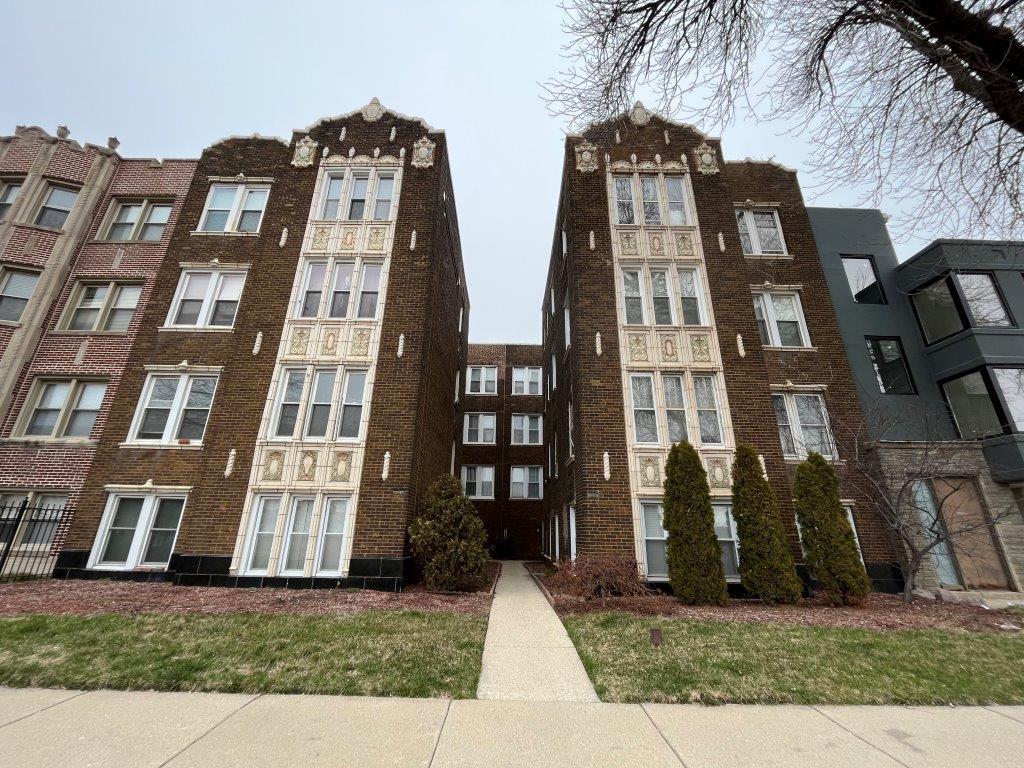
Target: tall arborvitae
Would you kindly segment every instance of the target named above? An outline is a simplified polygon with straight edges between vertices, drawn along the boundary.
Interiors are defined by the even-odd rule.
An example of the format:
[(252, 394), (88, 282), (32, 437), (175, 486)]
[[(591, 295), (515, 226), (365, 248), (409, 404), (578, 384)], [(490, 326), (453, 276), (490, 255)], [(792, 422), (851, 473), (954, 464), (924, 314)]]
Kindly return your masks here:
[(667, 555), (670, 580), (676, 598), (685, 604), (726, 604), (728, 597), (720, 550), (714, 527), (714, 516), (706, 474), (697, 451), (687, 443), (680, 443), (673, 446), (668, 456), (665, 473), (663, 506), (664, 512), (664, 527), (668, 534)]
[(810, 452), (808, 458), (797, 467), (795, 483), (795, 506), (804, 548), (804, 558), (810, 577), (818, 582), (831, 602), (838, 605), (856, 603), (870, 591), (870, 582), (858, 552), (854, 535), (841, 502), (838, 478), (830, 465), (819, 453)]
[(775, 497), (765, 476), (755, 450), (748, 445), (739, 444), (732, 470), (733, 492), (732, 509), (739, 541), (739, 569), (742, 585), (751, 595), (771, 604), (796, 602), (802, 594), (802, 583), (796, 572), (792, 556), (788, 548)]

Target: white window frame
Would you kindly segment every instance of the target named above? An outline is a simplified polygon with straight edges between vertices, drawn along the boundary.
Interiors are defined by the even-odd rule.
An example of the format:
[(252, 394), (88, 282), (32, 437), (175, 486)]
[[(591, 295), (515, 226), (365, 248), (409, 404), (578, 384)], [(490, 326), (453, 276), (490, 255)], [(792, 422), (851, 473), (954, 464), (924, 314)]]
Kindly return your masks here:
[[(496, 432), (497, 421), (495, 412), (466, 412), (464, 416), (463, 445), (495, 445), (497, 440), (497, 430)], [(470, 420), (472, 416), (480, 417), (478, 429), (477, 429), (479, 440), (470, 440)], [(482, 423), (484, 417), (489, 417), (490, 428), (494, 435), (494, 439), (487, 441), (482, 439), (485, 430), (489, 428)]]
[[(795, 290), (769, 290), (752, 292), (753, 300), (758, 302), (764, 319), (769, 341), (762, 346), (783, 349), (798, 349), (812, 347), (810, 337), (800, 297), (800, 292)], [(797, 314), (797, 318), (801, 340), (801, 345), (783, 345), (778, 327), (778, 319), (775, 309), (773, 297), (792, 297)]]
[[(99, 378), (85, 378), (44, 376), (34, 380), (27, 398), (22, 408), (15, 432), (18, 437), (36, 441), (84, 442), (91, 440), (91, 434), (86, 436), (64, 436), (72, 414), (78, 410), (77, 406), (84, 386), (88, 384), (104, 384), (104, 393), (96, 413), (90, 433), (95, 429), (95, 423), (102, 411), (107, 392), (108, 380)], [(58, 413), (53, 429), (49, 435), (28, 435), (27, 430), (46, 384), (65, 383), (69, 385), (68, 393)]]
[[(173, 200), (156, 198), (126, 198), (113, 198), (103, 227), (101, 240), (109, 242), (121, 242), (160, 243), (170, 224), (170, 218), (173, 212)], [(124, 207), (140, 206), (140, 211), (138, 217), (131, 227), (128, 237), (115, 239), (111, 237), (112, 230), (118, 225), (117, 216)], [(143, 239), (139, 236), (147, 226), (155, 226), (158, 223), (161, 227), (161, 237)], [(167, 221), (156, 223), (148, 221), (155, 208), (167, 208)]]
[[(622, 289), (623, 325), (638, 327), (646, 325), (648, 319), (645, 271), (642, 265), (636, 264), (623, 264), (620, 268), (620, 278)], [(638, 298), (636, 297), (628, 297), (626, 291), (626, 282), (625, 278), (627, 273), (636, 273), (641, 313), (640, 322), (630, 322), (626, 302), (628, 298)]]
[[(496, 474), (494, 465), (487, 465), (471, 464), (461, 466), (461, 480), (463, 491), (469, 499), (491, 500), (495, 499), (495, 490)], [(488, 497), (479, 493), (485, 480), (478, 477), (474, 480), (477, 492), (474, 496), (468, 492), (467, 485), (467, 469), (484, 470), (490, 470), (490, 480), (492, 487), (492, 493)]]
[[(779, 215), (777, 208), (757, 206), (751, 209), (735, 208), (736, 213), (742, 213), (745, 223), (752, 250), (748, 252), (744, 250), (744, 255), (762, 255), (774, 257), (783, 257), (789, 254)], [(769, 213), (773, 215), (782, 250), (765, 252), (762, 247), (755, 223), (754, 212), (761, 213)], [(739, 227), (737, 222), (737, 236), (739, 236)]]
[[(645, 270), (649, 287), (649, 295), (651, 306), (651, 319), (653, 324), (658, 327), (678, 326), (681, 319), (677, 317), (676, 302), (676, 288), (673, 277), (671, 265), (652, 264), (647, 266)], [(657, 309), (654, 302), (655, 298), (653, 277), (655, 273), (663, 273), (665, 278), (666, 296), (656, 298), (666, 298), (668, 302), (669, 318), (668, 323), (659, 323), (657, 319)]]
[[(539, 465), (514, 465), (510, 467), (509, 476), (509, 500), (524, 500), (529, 501), (542, 500), (544, 495), (543, 482), (543, 466)], [(530, 476), (530, 470), (536, 470), (538, 480), (536, 483), (538, 490), (538, 496), (529, 496)], [(521, 472), (523, 478), (522, 482), (524, 495), (515, 495), (513, 490), (515, 485), (517, 471)]]
[[(538, 366), (513, 366), (512, 371), (512, 390), (511, 394), (515, 396), (538, 396), (542, 395), (542, 367)], [(524, 389), (520, 392), (516, 391), (517, 384), (521, 384)], [(536, 384), (536, 392), (530, 391), (533, 384)]]
[[(6, 214), (0, 216), (0, 223), (11, 221), (9, 214), (24, 191), (25, 177), (5, 177), (0, 179), (0, 199), (6, 207)], [(3, 199), (8, 195), (12, 186), (18, 189), (10, 199)]]
[[(129, 326), (134, 318), (142, 298), (141, 294), (144, 287), (142, 283), (127, 281), (100, 281), (84, 280), (77, 283), (65, 308), (58, 328), (63, 332), (81, 334), (105, 334), (122, 335), (128, 333), (128, 327), (123, 330), (105, 329), (112, 309), (126, 309), (116, 305), (125, 287), (136, 287), (141, 290), (132, 311), (132, 318), (129, 322)], [(89, 287), (106, 287), (107, 291), (101, 303), (93, 327), (86, 329), (75, 329), (70, 327), (75, 315), (80, 308), (85, 292)]]
[[(308, 493), (291, 493), (288, 498), (287, 514), (284, 527), (281, 534), (278, 560), (277, 565), (277, 575), (285, 577), (301, 577), (306, 572), (309, 561), (310, 547), (315, 538), (315, 528), (318, 509), (317, 495)], [(292, 539), (293, 535), (305, 536), (306, 540), (304, 550), (302, 554), (302, 566), (297, 569), (289, 569), (285, 567), (291, 551)], [(296, 534), (292, 531), (299, 503), (309, 501), (310, 509), (309, 527), (307, 531)]]
[[(178, 284), (163, 326), (164, 330), (193, 330), (202, 329), (220, 331), (229, 331), (233, 330), (239, 312), (247, 281), (247, 269), (188, 268), (181, 271)], [(175, 319), (178, 314), (188, 281), (191, 275), (203, 275), (210, 275), (197, 319), (195, 324), (176, 324)], [(223, 289), (225, 278), (230, 276), (241, 276), (242, 282), (233, 319), (230, 325), (210, 325), (215, 306)]]
[[(69, 490), (42, 490), (38, 489), (20, 490), (13, 488), (2, 488), (0, 492), (0, 503), (4, 497), (19, 499), (0, 504), (0, 527), (9, 531), (11, 552), (43, 552), (51, 549), (58, 529), (62, 524), (61, 518), (68, 510), (68, 503), (70, 494)], [(44, 541), (31, 542), (26, 539), (36, 523), (48, 524), (45, 530), (49, 537)], [(18, 527), (13, 530), (4, 527), (12, 525), (22, 501), (26, 501), (26, 514)], [(36, 565), (47, 568), (46, 573), (53, 569), (53, 559), (44, 559)], [(59, 497), (64, 499), (63, 504), (55, 504), (44, 500)], [(31, 568), (32, 574), (40, 574), (38, 570)], [(5, 545), (0, 540), (0, 550)]]
[[(196, 371), (181, 373), (174, 371), (149, 371), (141, 394), (136, 409), (125, 444), (141, 446), (166, 447), (185, 445), (192, 447), (202, 447), (219, 387), (220, 372), (204, 372)], [(188, 397), (194, 380), (200, 378), (214, 378), (214, 390), (207, 413), (202, 435), (199, 439), (182, 438), (183, 442), (175, 437), (180, 427)], [(179, 379), (161, 438), (137, 438), (136, 436), (141, 425), (157, 378), (175, 378)]]
[[(543, 445), (543, 414), (535, 413), (513, 413), (511, 418), (510, 445), (535, 446), (539, 446)], [(534, 442), (529, 441), (530, 427), (530, 420), (537, 419), (537, 426), (538, 440)], [(517, 419), (523, 419), (523, 425), (521, 431), (525, 440), (521, 441), (516, 441), (516, 423)]]
[[(498, 370), (497, 366), (467, 365), (466, 394), (473, 395), (479, 395), (496, 396), (498, 393), (497, 389)], [(472, 389), (473, 383), (473, 377), (472, 375), (474, 370), (480, 370), (480, 391), (475, 391)], [(486, 391), (488, 382), (492, 382), (494, 387), (493, 391)]]
[[(731, 538), (719, 538), (716, 530), (716, 540), (721, 548), (722, 542), (729, 542), (739, 570), (740, 556), (739, 538), (735, 519), (733, 516), (733, 503), (731, 499), (712, 499), (713, 512), (715, 507), (727, 507), (730, 526)], [(726, 581), (730, 583), (737, 583), (741, 580), (739, 574), (735, 575), (726, 575)]]
[[(701, 327), (711, 325), (704, 297), (704, 287), (702, 271), (697, 265), (679, 265), (673, 272), (672, 278), (677, 281), (676, 290), (678, 301), (678, 324), (684, 327)], [(683, 298), (682, 289), (682, 281), (679, 275), (683, 272), (692, 272), (699, 322), (695, 324), (686, 324), (682, 303)]]
[[(662, 435), (659, 416), (657, 384), (653, 373), (649, 371), (630, 371), (628, 377), (630, 401), (630, 432), (631, 442), (636, 445), (647, 446), (661, 445)], [(656, 439), (652, 441), (640, 441), (637, 436), (636, 417), (638, 411), (653, 411)], [(637, 405), (633, 384), (634, 379), (646, 379), (650, 382), (652, 398), (650, 407), (645, 405), (641, 407)]]
[[(611, 188), (610, 193), (614, 225), (624, 227), (648, 227), (652, 228), (691, 227), (691, 195), (685, 174), (654, 172), (644, 170), (633, 172), (617, 172), (612, 174)], [(625, 224), (619, 220), (618, 199), (615, 179), (629, 179), (634, 222)], [(654, 179), (657, 191), (658, 221), (648, 223), (644, 207), (645, 202), (655, 202), (649, 198), (645, 199), (643, 193), (642, 177), (649, 177)], [(681, 200), (677, 201), (682, 203), (683, 221), (673, 223), (671, 215), (671, 201), (668, 190), (668, 178), (679, 180), (683, 195)]]
[(571, 398), (567, 402), (567, 430), (568, 454), (567, 461), (571, 461), (574, 459), (575, 451), (575, 447), (573, 435), (574, 427), (573, 407)]
[[(53, 231), (64, 231), (68, 220), (73, 214), (78, 203), (78, 197), (81, 192), (81, 187), (73, 185), (47, 181), (39, 199), (39, 203), (32, 218), (32, 225)], [(47, 205), (53, 192), (58, 189), (74, 193), (75, 198), (70, 209), (66, 209), (66, 215), (58, 228), (40, 222), (44, 209), (65, 211), (65, 209)]]
[(15, 300), (24, 300), (25, 304), (17, 319), (10, 320), (0, 319), (0, 325), (19, 325), (24, 318), (25, 312), (29, 307), (36, 292), (41, 274), (40, 270), (18, 264), (5, 263), (0, 265), (0, 289), (6, 290), (8, 277), (12, 273), (33, 275), (35, 279), (30, 294), (26, 297), (15, 296), (11, 294), (4, 293), (0, 294)]
[[(174, 553), (174, 549), (188, 505), (188, 491), (167, 491), (156, 489), (152, 491), (141, 489), (137, 491), (121, 491), (109, 493), (101, 522), (90, 553), (88, 569), (116, 571), (145, 570), (161, 571), (166, 570)], [(101, 559), (107, 543), (119, 500), (125, 498), (141, 498), (143, 502), (139, 518), (125, 564), (102, 563)], [(162, 565), (156, 564), (145, 564), (141, 560), (149, 543), (159, 502), (164, 499), (179, 499), (183, 502), (174, 539), (172, 540), (168, 562)]]
[[(399, 168), (390, 166), (380, 167), (361, 166), (332, 170), (324, 174), (320, 190), (316, 199), (314, 220), (332, 222), (338, 221), (351, 222), (367, 221), (386, 222), (395, 218), (401, 176)], [(356, 178), (366, 178), (367, 187), (362, 218), (354, 219), (348, 218)], [(389, 178), (393, 181), (387, 217), (376, 219), (375, 215), (381, 183), (383, 178)], [(325, 216), (331, 180), (342, 178), (342, 186), (335, 217)]]
[[(269, 201), (270, 184), (257, 184), (222, 182), (213, 182), (210, 186), (196, 231), (208, 235), (224, 235), (239, 234), (255, 236), (259, 235)], [(228, 216), (223, 230), (208, 230), (204, 229), (209, 214), (214, 192), (218, 188), (234, 188), (235, 192), (231, 207), (228, 211)], [(266, 191), (267, 195), (255, 230), (238, 230), (245, 201), (249, 193), (258, 191)]]
[[(774, 390), (769, 394), (773, 397), (782, 397), (785, 404), (788, 423), (795, 449), (795, 453), (787, 453), (781, 437), (780, 425), (776, 424), (776, 429), (780, 432), (779, 438), (784, 457), (788, 459), (806, 459), (808, 454), (803, 435), (803, 426), (799, 420), (796, 404), (796, 397), (815, 397), (819, 400), (825, 421), (824, 425), (830, 446), (830, 454), (822, 454), (826, 460), (833, 461), (839, 459), (831, 425), (830, 415), (824, 395), (824, 391), (819, 390), (797, 391)], [(772, 408), (775, 415), (774, 400)]]

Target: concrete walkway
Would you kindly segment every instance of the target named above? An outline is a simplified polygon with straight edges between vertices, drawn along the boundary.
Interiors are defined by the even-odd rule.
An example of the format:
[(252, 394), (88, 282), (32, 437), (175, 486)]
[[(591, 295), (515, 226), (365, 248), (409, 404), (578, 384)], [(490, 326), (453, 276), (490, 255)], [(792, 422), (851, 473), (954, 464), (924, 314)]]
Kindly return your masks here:
[(647, 705), (584, 703), (294, 696), (0, 689), (0, 764), (7, 768), (201, 768), (339, 767), (504, 768), (552, 765), (567, 768), (863, 768), (960, 768), (977, 765), (986, 768), (1019, 768), (1024, 750), (1024, 707), (951, 708)]
[(504, 561), (490, 612), (477, 695), (478, 699), (595, 702), (599, 700), (575, 648), (558, 617), (521, 561)]

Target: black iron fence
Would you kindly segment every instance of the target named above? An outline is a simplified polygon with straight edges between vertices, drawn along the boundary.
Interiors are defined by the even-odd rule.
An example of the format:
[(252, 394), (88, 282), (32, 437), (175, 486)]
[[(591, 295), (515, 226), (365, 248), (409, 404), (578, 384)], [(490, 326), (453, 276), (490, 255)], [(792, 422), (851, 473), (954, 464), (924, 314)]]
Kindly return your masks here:
[(71, 513), (71, 509), (63, 505), (29, 505), (26, 498), (18, 503), (0, 507), (0, 582), (47, 577), (52, 573), (56, 559), (58, 548)]

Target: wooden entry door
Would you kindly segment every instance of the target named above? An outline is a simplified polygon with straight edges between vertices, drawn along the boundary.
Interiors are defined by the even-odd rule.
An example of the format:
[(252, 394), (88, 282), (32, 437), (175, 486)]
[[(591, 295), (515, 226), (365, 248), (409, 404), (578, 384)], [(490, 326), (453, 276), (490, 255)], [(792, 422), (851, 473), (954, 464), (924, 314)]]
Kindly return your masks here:
[(1002, 557), (996, 543), (994, 531), (980, 498), (976, 484), (972, 478), (935, 478), (933, 482), (936, 495), (940, 501), (942, 515), (965, 587), (971, 589), (1007, 590), (1011, 588)]

